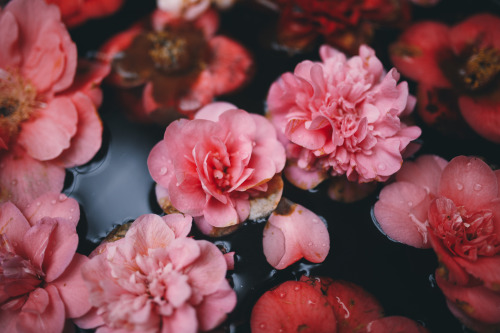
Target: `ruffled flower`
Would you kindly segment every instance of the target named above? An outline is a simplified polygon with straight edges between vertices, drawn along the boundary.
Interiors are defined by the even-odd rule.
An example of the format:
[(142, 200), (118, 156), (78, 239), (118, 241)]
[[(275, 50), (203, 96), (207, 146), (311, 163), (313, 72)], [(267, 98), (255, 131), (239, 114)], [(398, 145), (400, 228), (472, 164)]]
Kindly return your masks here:
[(205, 12), (195, 20), (189, 21), (178, 18), (171, 14), (157, 9), (148, 19), (115, 36), (105, 44), (101, 50), (103, 57), (111, 63), (113, 69), (110, 78), (112, 83), (122, 88), (119, 92), (127, 111), (134, 120), (167, 124), (182, 116), (193, 117), (194, 113), (203, 106), (211, 102), (215, 96), (229, 93), (241, 87), (250, 77), (254, 65), (249, 53), (245, 48), (235, 41), (226, 37), (214, 35), (219, 25), (217, 13), (211, 10)]
[(90, 309), (89, 296), (80, 272), (82, 265), (88, 261), (87, 257), (75, 253), (78, 243), (78, 236), (76, 232), (76, 226), (79, 220), (79, 205), (74, 199), (68, 198), (64, 194), (47, 193), (34, 201), (21, 210), (10, 202), (2, 203), (0, 209), (0, 326), (4, 332), (62, 332), (67, 318), (80, 317)]
[(215, 5), (218, 8), (222, 9), (226, 9), (232, 6), (237, 0), (170, 0), (157, 0), (157, 5), (160, 10), (167, 12), (177, 17), (182, 17), (188, 20), (193, 20), (200, 16), (201, 14), (209, 9), (211, 5)]
[(330, 176), (341, 176), (346, 175), (349, 180), (359, 182), (384, 181), (400, 169), (402, 161), (402, 151), (422, 133), (417, 126), (406, 126), (399, 118), (409, 113), (414, 105), (414, 98), (409, 95), (407, 82), (397, 83), (400, 74), (394, 69), (385, 74), (381, 63), (377, 58), (373, 50), (366, 46), (360, 47), (360, 55), (347, 59), (343, 53), (325, 45), (320, 48), (321, 62), (303, 61), (296, 66), (294, 73), (284, 73), (270, 88), (267, 100), (268, 112), (286, 147), (289, 164), (285, 171), (286, 178), (299, 188), (308, 189), (313, 188)]
[(74, 27), (80, 25), (90, 19), (95, 19), (111, 15), (121, 7), (124, 1), (122, 0), (46, 0), (47, 3), (55, 4), (60, 7), (63, 22), (69, 27)]
[(164, 137), (152, 150), (148, 159), (148, 167), (152, 177), (162, 189), (162, 200), (168, 202), (178, 211), (194, 216), (197, 224), (204, 233), (212, 234), (215, 228), (223, 228), (236, 225), (248, 219), (264, 218), (272, 212), (280, 200), (283, 187), (280, 173), (285, 165), (285, 150), (277, 139), (275, 130), (268, 120), (261, 115), (251, 114), (228, 103), (219, 102), (210, 104), (198, 112), (194, 120), (182, 119), (174, 122), (167, 127)]
[(437, 254), (440, 265), (436, 272), (436, 280), (448, 300), (450, 308), (464, 323), (478, 323), (500, 327), (500, 292), (500, 194), (499, 189), (500, 171), (492, 171), (488, 165), (479, 159), (459, 156), (448, 163), (437, 156), (421, 156), (414, 162), (405, 163), (402, 169), (396, 176), (396, 182), (387, 186), (381, 191), (379, 200), (375, 205), (374, 211), (375, 217), (382, 230), (392, 239), (417, 247), (432, 247)]
[(417, 23), (406, 30), (390, 48), (391, 60), (402, 74), (418, 82), (419, 107), (418, 111), (423, 120), (443, 131), (449, 131), (452, 127), (459, 136), (462, 132), (463, 120), (478, 134), (488, 140), (500, 143), (500, 105), (497, 97), (500, 90), (500, 18), (491, 14), (477, 14), (451, 27), (439, 22), (426, 21)]
[(208, 331), (219, 325), (236, 304), (236, 295), (226, 279), (227, 265), (223, 254), (215, 245), (207, 241), (188, 238), (192, 217), (174, 214), (161, 217), (150, 214), (139, 217), (132, 225), (123, 238), (106, 244), (82, 269), (84, 279), (90, 292), (90, 301), (94, 309), (77, 321), (78, 325), (85, 328), (99, 326), (97, 332), (169, 332), (188, 332)]
[(61, 20), (58, 8), (39, 0), (13, 0), (0, 13), (0, 38), (3, 44), (0, 53), (0, 203), (9, 200), (21, 207), (45, 192), (58, 192), (62, 190), (65, 173), (64, 169), (86, 163), (92, 158), (101, 146), (102, 125), (96, 109), (96, 104), (100, 102), (98, 93), (92, 83), (98, 83), (102, 77), (100, 73), (90, 75), (82, 81), (74, 81), (77, 64), (77, 54), (76, 47)]

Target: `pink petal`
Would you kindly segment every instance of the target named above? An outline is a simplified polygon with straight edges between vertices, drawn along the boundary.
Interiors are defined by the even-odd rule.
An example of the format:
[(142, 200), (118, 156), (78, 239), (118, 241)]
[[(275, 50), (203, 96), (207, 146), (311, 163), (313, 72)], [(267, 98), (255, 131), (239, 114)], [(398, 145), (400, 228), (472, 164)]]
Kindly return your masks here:
[(197, 243), (200, 248), (200, 255), (192, 265), (186, 268), (185, 272), (189, 277), (191, 285), (195, 288), (194, 293), (201, 295), (208, 295), (217, 291), (225, 277), (227, 269), (226, 261), (223, 256), (221, 251), (213, 244), (207, 241), (201, 240), (197, 241)]
[(80, 211), (78, 202), (72, 198), (68, 198), (65, 194), (47, 193), (37, 198), (32, 204), (31, 204), (23, 210), (24, 215), (27, 217), (31, 225), (35, 225), (37, 221), (38, 221), (45, 217), (60, 218), (67, 220), (73, 223), (75, 228), (80, 218)]
[(237, 300), (236, 298), (236, 294), (233, 289), (229, 285), (227, 280), (223, 280), (220, 286), (216, 292), (206, 296), (203, 300), (201, 304), (197, 306), (197, 315), (200, 328), (203, 331), (208, 331), (216, 327), (224, 321), (228, 313), (232, 311), (236, 305)]
[(176, 239), (169, 245), (168, 250), (168, 254), (170, 258), (175, 270), (179, 271), (183, 271), (187, 267), (193, 263), (200, 255), (200, 248), (197, 243), (194, 239), (184, 237)]
[(73, 318), (73, 322), (79, 327), (83, 329), (89, 329), (104, 325), (104, 322), (101, 316), (97, 314), (97, 308), (91, 308), (87, 313), (82, 316), (78, 318)]
[(176, 214), (170, 214), (163, 217), (162, 218), (169, 227), (174, 233), (176, 238), (181, 238), (187, 236), (191, 230), (192, 224), (192, 217), (188, 215)]
[(398, 332), (413, 333), (429, 333), (429, 331), (418, 323), (417, 322), (406, 317), (398, 316), (390, 316), (386, 317), (380, 318), (369, 323), (366, 327), (367, 333), (394, 333)]
[(82, 93), (77, 93), (71, 98), (74, 104), (78, 113), (78, 117), (77, 130), (75, 134), (71, 139), (70, 147), (62, 152), (58, 159), (68, 168), (84, 164), (90, 161), (101, 147), (103, 127), (101, 120), (93, 103), (90, 98)]
[(215, 198), (211, 197), (208, 201), (203, 211), (203, 215), (209, 224), (215, 227), (226, 227), (237, 224), (243, 221), (240, 221), (236, 210), (229, 202), (226, 204), (222, 203)]
[(469, 17), (465, 20), (454, 26), (450, 30), (451, 44), (454, 50), (455, 54), (459, 54), (463, 52), (465, 48), (469, 47), (473, 45), (478, 48), (488, 47), (492, 47), (496, 49), (500, 49), (500, 20), (497, 16), (487, 13), (479, 13), (481, 14), (476, 14)]
[[(46, 293), (48, 296), (48, 305), (41, 314), (36, 311), (26, 311), (23, 309), (19, 316), (17, 326), (19, 331), (36, 332), (60, 332), (63, 330), (65, 318), (65, 314), (64, 305), (61, 300), (57, 290), (54, 286), (48, 285), (45, 289)], [(32, 305), (36, 308), (38, 300), (32, 299), (31, 294), (29, 299), (25, 305), (26, 308), (30, 307), (30, 310), (32, 309)]]
[[(53, 232), (51, 235), (50, 242), (47, 247), (46, 253), (43, 264), (43, 269), (45, 273), (45, 281), (48, 283), (58, 278), (66, 269), (74, 257), (78, 244), (78, 237), (74, 223), (61, 219), (53, 219), (58, 222)], [(52, 219), (45, 218), (41, 220), (43, 221)]]
[(56, 287), (63, 302), (65, 307), (65, 312), (67, 317), (72, 318), (80, 317), (87, 313), (91, 308), (89, 300), (89, 293), (82, 276), (81, 269), (84, 263), (90, 261), (87, 257), (76, 253), (71, 262), (62, 275), (50, 284)]
[(469, 275), (455, 260), (456, 257), (451, 255), (449, 251), (445, 248), (440, 239), (433, 235), (432, 232), (429, 232), (429, 238), (433, 248), (436, 253), (440, 266), (436, 271), (436, 276), (438, 276), (442, 279), (454, 284), (466, 285), (469, 281), (470, 277)]
[(482, 286), (467, 287), (465, 286), (455, 285), (447, 282), (438, 275), (436, 275), (436, 281), (446, 298), (460, 308), (465, 314), (474, 319), (489, 324), (495, 324), (500, 323), (500, 294)]
[(193, 216), (199, 216), (204, 214), (204, 209), (206, 205), (207, 195), (203, 190), (198, 178), (190, 178), (192, 179), (182, 181), (184, 182), (178, 186), (175, 179), (171, 179), (168, 189), (173, 206), (183, 213)]
[(59, 156), (63, 150), (69, 148), (71, 139), (77, 130), (78, 117), (76, 107), (69, 98), (61, 97), (53, 99), (45, 108), (37, 109), (37, 116), (30, 118), (30, 120), (21, 124), (22, 128), (18, 140), (19, 144), (27, 151), (30, 156), (41, 161), (53, 159)]
[(412, 246), (420, 248), (429, 248), (428, 232), (426, 226), (428, 209), (430, 204), (430, 198), (424, 187), (419, 186), (405, 181), (399, 181), (396, 183), (390, 184), (384, 187), (380, 193), (379, 198), (374, 207), (374, 214), (376, 221), (384, 233), (390, 238), (396, 241)]
[(214, 102), (205, 106), (198, 111), (193, 119), (204, 119), (214, 121), (218, 121), (220, 115), (226, 111), (239, 108), (234, 105), (227, 102)]
[(446, 303), (451, 313), (460, 321), (467, 327), (475, 332), (495, 332), (500, 328), (500, 324), (492, 325), (481, 322), (470, 317), (454, 303), (447, 298)]
[(465, 259), (460, 257), (456, 257), (455, 261), (461, 266), (470, 274), (482, 281), (485, 287), (489, 288), (495, 291), (498, 291), (500, 284), (500, 257), (499, 255), (491, 257), (480, 257), (474, 262)]
[(328, 133), (324, 129), (314, 130), (308, 130), (305, 125), (305, 121), (297, 121), (289, 121), (285, 130), (285, 133), (288, 139), (294, 143), (311, 150), (321, 149), (325, 144), (328, 138)]
[(161, 141), (155, 145), (149, 154), (147, 162), (149, 171), (153, 179), (164, 188), (168, 187), (171, 179), (174, 175), (174, 166), (172, 162), (171, 158), (169, 158), (169, 151), (164, 141)]
[(438, 187), (443, 168), (449, 163), (441, 157), (434, 155), (422, 155), (413, 162), (404, 162), (402, 168), (396, 175), (397, 181), (403, 181), (412, 183), (425, 189), (427, 193), (436, 196), (438, 192)]
[(391, 46), (390, 51), (391, 60), (397, 69), (404, 75), (414, 80), (431, 85), (435, 87), (445, 88), (450, 87), (449, 81), (443, 74), (439, 64), (441, 62), (452, 56), (449, 33), (449, 29), (446, 25), (429, 21), (414, 24), (401, 35), (396, 43)]
[(495, 100), (491, 100), (487, 98), (481, 98), (465, 96), (461, 96), (458, 101), (459, 103), (459, 108), (462, 115), (469, 126), (477, 133), (486, 139), (496, 143), (500, 143), (500, 104)]
[(0, 327), (6, 332), (16, 332), (16, 325), (18, 321), (19, 312), (17, 311), (13, 311), (4, 310), (0, 311)]
[(489, 203), (498, 196), (498, 186), (497, 179), (494, 173), (486, 163), (477, 158), (473, 157), (458, 156), (451, 160), (443, 171), (439, 187), (439, 193), (444, 196), (452, 200), (456, 206), (464, 206), (470, 210), (478, 210)]
[(21, 55), (19, 52), (19, 28), (16, 19), (13, 14), (8, 11), (3, 11), (0, 15), (0, 44), (2, 47), (0, 50), (0, 62), (4, 68), (18, 68), (21, 60)]
[(299, 167), (295, 164), (290, 163), (285, 169), (285, 175), (288, 181), (289, 181), (294, 185), (304, 190), (313, 189), (326, 179), (329, 175), (323, 170), (305, 170)]
[(2, 177), (0, 177), (0, 188), (2, 188), (0, 196), (0, 202), (9, 200), (16, 204), (20, 208), (25, 207), (41, 195), (47, 192), (61, 192), (63, 188), (65, 173), (64, 168), (53, 163), (36, 161), (21, 149), (14, 149), (14, 151), (7, 153), (2, 153), (0, 164), (2, 171)]
[(173, 315), (167, 317), (167, 316), (162, 317), (162, 333), (176, 332), (195, 333), (198, 331), (198, 325), (196, 317), (196, 312), (194, 308), (187, 304), (186, 304), (181, 307), (176, 309)]
[(145, 214), (136, 219), (128, 231), (125, 237), (129, 243), (133, 244), (135, 253), (143, 255), (147, 255), (149, 249), (166, 248), (175, 238), (174, 233), (164, 221), (162, 218), (154, 214)]
[(1, 234), (7, 239), (10, 244), (14, 248), (16, 253), (19, 253), (23, 244), (23, 238), (30, 228), (30, 224), (20, 211), (12, 202), (7, 202), (0, 205), (0, 226)]
[(57, 222), (49, 218), (41, 220), (38, 223), (29, 229), (24, 236), (23, 240), (24, 248), (24, 252), (27, 257), (34, 266), (39, 269), (41, 268), (45, 257), (48, 252), (46, 250), (49, 244), (51, 236), (57, 226)]
[(277, 209), (272, 213), (264, 230), (263, 247), (266, 258), (271, 265), (277, 269), (284, 269), (303, 257), (307, 260), (316, 263), (323, 262), (329, 252), (330, 246), (329, 234), (325, 225), (317, 215), (300, 205), (291, 202), (283, 198)]

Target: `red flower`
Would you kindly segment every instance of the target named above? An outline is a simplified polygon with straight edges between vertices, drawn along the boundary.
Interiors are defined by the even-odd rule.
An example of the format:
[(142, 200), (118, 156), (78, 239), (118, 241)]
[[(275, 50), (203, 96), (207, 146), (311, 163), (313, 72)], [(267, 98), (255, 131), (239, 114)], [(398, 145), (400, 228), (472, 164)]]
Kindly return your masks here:
[(423, 119), (437, 126), (449, 127), (459, 123), (460, 117), (454, 109), (458, 109), (469, 126), (481, 136), (496, 143), (500, 143), (500, 104), (497, 97), (500, 91), (500, 18), (490, 14), (477, 14), (452, 27), (436, 22), (422, 22), (414, 25), (404, 32), (390, 50), (392, 61), (401, 73), (419, 82), (419, 111)]
[(218, 17), (215, 11), (207, 11), (194, 21), (186, 21), (166, 12), (157, 10), (148, 19), (115, 36), (101, 50), (112, 65), (111, 82), (125, 89), (121, 95), (134, 119), (144, 122), (168, 123), (182, 115), (193, 116), (196, 111), (213, 100), (215, 96), (228, 93), (241, 87), (249, 78), (253, 62), (248, 52), (238, 43), (226, 37), (214, 35), (218, 25)]
[(122, 0), (46, 0), (47, 3), (55, 4), (60, 7), (63, 22), (69, 27), (73, 27), (81, 24), (90, 19), (98, 18), (110, 15), (117, 11), (122, 5), (124, 1)]

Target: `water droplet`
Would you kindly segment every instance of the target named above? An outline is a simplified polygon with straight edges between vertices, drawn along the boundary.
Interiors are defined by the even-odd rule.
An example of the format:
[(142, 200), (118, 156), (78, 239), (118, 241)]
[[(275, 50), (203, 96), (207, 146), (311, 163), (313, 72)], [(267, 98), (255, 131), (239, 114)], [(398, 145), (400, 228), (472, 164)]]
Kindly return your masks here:
[(457, 183), (456, 185), (458, 190), (460, 191), (463, 190), (464, 187), (462, 183)]
[(411, 207), (413, 206), (413, 202), (412, 201), (408, 201), (408, 206)]
[(41, 202), (37, 202), (36, 204), (37, 206), (41, 206)]
[(386, 170), (386, 165), (382, 163), (381, 162), (378, 166), (378, 169), (382, 171)]
[(466, 164), (467, 169), (471, 168), (472, 164), (473, 163), (469, 162)]
[(160, 170), (159, 175), (162, 176), (166, 174), (167, 173), (167, 169), (166, 167), (162, 167)]
[(436, 287), (436, 282), (435, 278), (433, 274), (430, 274), (429, 277), (429, 281), (432, 288)]
[(323, 242), (322, 247), (327, 247), (327, 245), (328, 244), (324, 243)]
[(476, 191), (480, 191), (482, 189), (482, 185), (478, 183), (474, 185), (473, 189)]
[(15, 180), (12, 180), (11, 184), (15, 186), (15, 184), (16, 186), (18, 182), (16, 181), (18, 180), (13, 179)]
[(265, 329), (266, 328), (266, 324), (264, 323), (262, 323), (258, 326), (262, 329)]
[(313, 246), (313, 242), (309, 242), (308, 245), (309, 247)]
[(74, 212), (74, 210), (76, 209), (72, 208), (71, 207), (70, 212)]
[(314, 305), (317, 303), (311, 300), (308, 300), (308, 304), (310, 305)]
[(280, 292), (282, 293), (279, 293), (280, 298), (284, 298), (286, 295), (286, 293), (284, 292)]
[(51, 204), (55, 205), (56, 204), (56, 200), (54, 199), (55, 200), (51, 200)]
[(302, 287), (298, 285), (297, 284), (294, 288), (295, 291), (299, 291), (301, 288)]
[(59, 201), (63, 201), (67, 199), (66, 195), (62, 194), (60, 194), (59, 197)]

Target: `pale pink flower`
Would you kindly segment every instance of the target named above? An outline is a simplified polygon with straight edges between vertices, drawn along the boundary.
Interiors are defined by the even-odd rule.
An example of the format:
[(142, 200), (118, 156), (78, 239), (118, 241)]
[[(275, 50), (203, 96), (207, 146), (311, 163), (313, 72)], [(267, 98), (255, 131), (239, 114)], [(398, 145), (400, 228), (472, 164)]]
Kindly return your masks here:
[(436, 271), (436, 281), (448, 300), (450, 309), (467, 325), (500, 327), (500, 294), (498, 290), (500, 283), (500, 170), (492, 171), (488, 165), (479, 159), (462, 156), (456, 157), (448, 163), (437, 156), (421, 156), (414, 162), (405, 163), (396, 177), (396, 182), (387, 186), (381, 191), (379, 200), (374, 206), (374, 215), (381, 229), (392, 239), (417, 247), (432, 247), (437, 254), (440, 266)]
[[(251, 114), (228, 103), (211, 103), (199, 112), (194, 120), (182, 119), (174, 122), (167, 127), (164, 137), (152, 150), (148, 159), (148, 167), (153, 178), (162, 188), (162, 195), (168, 198), (174, 208), (193, 217), (203, 231), (210, 234), (212, 227), (220, 228), (235, 225), (249, 218), (253, 219), (266, 216), (275, 208), (280, 199), (282, 188), (280, 173), (285, 163), (285, 150), (277, 139), (275, 130), (268, 120), (261, 115)], [(258, 199), (262, 197), (273, 197), (272, 204), (268, 207)], [(277, 177), (281, 186), (275, 186)], [(259, 214), (256, 210), (266, 210)]]
[(75, 253), (78, 243), (76, 228), (79, 218), (79, 207), (76, 201), (61, 194), (47, 193), (20, 210), (11, 202), (0, 204), (0, 326), (3, 332), (62, 332), (67, 318), (75, 318), (84, 314), (90, 309), (89, 296), (80, 272), (81, 266), (88, 261), (87, 257)]
[[(56, 6), (47, 4), (41, 0), (12, 0), (0, 11), (0, 38), (2, 45), (0, 52), (0, 170), (0, 202), (11, 201), (19, 206), (24, 206), (46, 191), (58, 192), (62, 190), (66, 168), (86, 163), (93, 157), (101, 145), (102, 125), (94, 103), (99, 101), (91, 96), (96, 92), (85, 83), (81, 84), (81, 90), (72, 86), (77, 65), (77, 53), (75, 45), (61, 20), (60, 12)], [(100, 81), (94, 77), (86, 79), (88, 83)]]
[(270, 88), (267, 100), (268, 111), (274, 124), (286, 145), (287, 154), (290, 164), (285, 171), (286, 177), (298, 187), (306, 189), (313, 188), (329, 176), (346, 175), (349, 180), (358, 182), (385, 181), (400, 168), (402, 161), (401, 153), (411, 141), (417, 138), (421, 132), (417, 126), (407, 126), (399, 119), (413, 110), (415, 99), (409, 95), (407, 82), (397, 83), (400, 74), (393, 68), (386, 75), (381, 63), (372, 49), (366, 46), (360, 46), (360, 55), (347, 59), (344, 54), (324, 44), (320, 49), (321, 62), (315, 62), (306, 60), (296, 66), (294, 73), (284, 73)]
[(325, 225), (318, 216), (309, 210), (284, 198), (269, 218), (263, 233), (263, 250), (267, 260), (270, 265), (277, 269), (283, 269), (303, 258), (314, 263), (319, 263), (324, 261), (330, 250), (330, 240), (328, 231)]
[(223, 321), (236, 304), (236, 295), (226, 279), (227, 264), (223, 254), (214, 244), (204, 240), (195, 240), (186, 236), (187, 225), (191, 226), (191, 217), (178, 214), (167, 215), (163, 217), (151, 214), (139, 217), (131, 226), (124, 238), (107, 244), (101, 253), (94, 256), (82, 269), (84, 278), (90, 291), (90, 302), (96, 309), (76, 323), (85, 328), (100, 325), (96, 332), (188, 332), (206, 331), (214, 328)]

